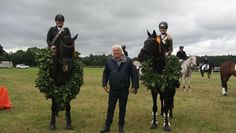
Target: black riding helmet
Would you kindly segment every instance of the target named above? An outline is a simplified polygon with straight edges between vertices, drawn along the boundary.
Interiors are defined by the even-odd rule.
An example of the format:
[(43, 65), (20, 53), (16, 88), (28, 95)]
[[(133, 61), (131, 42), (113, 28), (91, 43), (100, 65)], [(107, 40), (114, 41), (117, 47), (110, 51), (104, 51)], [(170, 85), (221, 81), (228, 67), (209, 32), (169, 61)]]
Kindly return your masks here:
[(64, 22), (64, 20), (65, 20), (63, 15), (62, 14), (58, 14), (57, 16), (56, 14), (55, 21), (60, 21)]
[(168, 27), (168, 23), (164, 21), (163, 21), (159, 23), (159, 28), (163, 28), (167, 29)]
[(184, 48), (183, 46), (179, 46), (179, 49)]

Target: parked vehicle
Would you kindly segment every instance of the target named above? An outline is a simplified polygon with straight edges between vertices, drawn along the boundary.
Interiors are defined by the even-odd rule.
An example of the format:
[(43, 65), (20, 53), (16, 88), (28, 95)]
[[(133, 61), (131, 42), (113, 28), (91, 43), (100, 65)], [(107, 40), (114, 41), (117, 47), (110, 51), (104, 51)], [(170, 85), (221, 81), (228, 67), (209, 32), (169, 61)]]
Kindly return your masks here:
[(17, 64), (16, 67), (17, 68), (23, 69), (28, 68), (30, 67), (24, 64)]
[(214, 67), (213, 72), (219, 72), (220, 71), (220, 67)]

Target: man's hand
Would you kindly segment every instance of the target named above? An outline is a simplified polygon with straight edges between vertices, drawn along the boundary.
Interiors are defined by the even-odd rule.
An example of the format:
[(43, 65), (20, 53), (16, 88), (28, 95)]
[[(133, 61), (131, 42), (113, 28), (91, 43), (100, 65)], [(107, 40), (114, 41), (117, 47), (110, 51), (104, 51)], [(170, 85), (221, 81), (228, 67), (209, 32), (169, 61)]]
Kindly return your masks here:
[(136, 90), (138, 89), (132, 88), (131, 89), (131, 93), (137, 94), (138, 91)]
[(105, 86), (104, 89), (108, 94), (110, 90), (109, 87)]

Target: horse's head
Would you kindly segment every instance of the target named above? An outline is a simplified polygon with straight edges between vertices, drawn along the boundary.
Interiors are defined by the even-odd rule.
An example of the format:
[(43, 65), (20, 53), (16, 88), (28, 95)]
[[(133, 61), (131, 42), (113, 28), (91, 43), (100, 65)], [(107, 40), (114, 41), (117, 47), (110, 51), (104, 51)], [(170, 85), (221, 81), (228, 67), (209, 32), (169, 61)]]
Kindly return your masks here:
[(70, 37), (72, 36), (65, 36), (64, 35), (63, 40), (59, 49), (58, 50), (58, 57), (57, 57), (58, 59), (61, 63), (62, 67), (62, 71), (64, 72), (68, 72), (70, 62), (72, 61), (75, 48), (74, 46), (74, 42), (77, 38), (78, 34), (76, 35), (72, 38)]
[(190, 56), (189, 59), (190, 57), (191, 64), (192, 66), (196, 66), (197, 64), (196, 56)]

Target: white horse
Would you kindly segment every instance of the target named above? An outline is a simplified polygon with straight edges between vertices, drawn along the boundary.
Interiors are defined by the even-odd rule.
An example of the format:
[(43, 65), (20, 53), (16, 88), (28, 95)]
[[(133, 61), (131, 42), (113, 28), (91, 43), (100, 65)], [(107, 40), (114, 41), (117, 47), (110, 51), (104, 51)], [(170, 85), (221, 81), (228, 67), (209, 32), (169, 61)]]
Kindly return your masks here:
[(182, 79), (182, 85), (184, 92), (185, 90), (186, 83), (188, 86), (188, 92), (191, 92), (190, 81), (190, 79), (192, 72), (191, 66), (195, 66), (194, 65), (196, 66), (196, 56), (190, 56), (187, 60), (183, 61), (183, 62), (181, 66), (182, 70), (181, 69)]
[(138, 70), (140, 76), (141, 74), (142, 76), (141, 68), (142, 70), (141, 63), (138, 61), (134, 61), (133, 63), (137, 70)]

